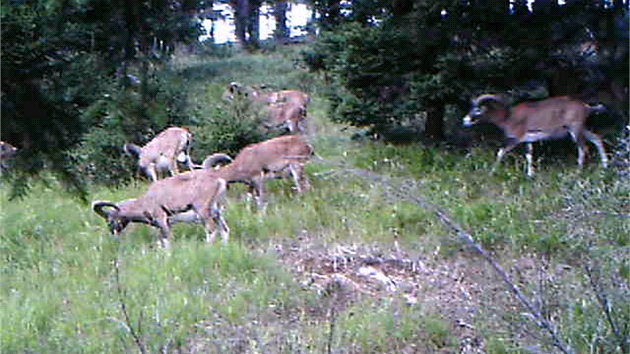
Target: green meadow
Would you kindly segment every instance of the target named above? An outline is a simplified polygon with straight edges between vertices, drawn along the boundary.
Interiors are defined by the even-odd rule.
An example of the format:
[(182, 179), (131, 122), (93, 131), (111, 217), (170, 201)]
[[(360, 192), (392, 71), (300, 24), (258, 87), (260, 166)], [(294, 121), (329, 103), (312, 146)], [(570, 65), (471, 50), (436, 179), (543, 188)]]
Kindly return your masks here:
[[(264, 54), (228, 56), (224, 58), (176, 57), (170, 65), (176, 79), (187, 83), (190, 102), (202, 116), (215, 109), (226, 84), (232, 81), (304, 90), (314, 98), (308, 109), (307, 137), (318, 155), (305, 167), (312, 189), (298, 196), (287, 179), (266, 182), (266, 210), (256, 211), (244, 186), (231, 186), (222, 212), (231, 230), (229, 243), (206, 244), (202, 225), (175, 225), (170, 250), (159, 249), (156, 229), (134, 224), (118, 238), (111, 237), (105, 221), (75, 197), (65, 192), (53, 178), (32, 182), (30, 194), (20, 200), (8, 200), (10, 186), (2, 185), (0, 204), (0, 353), (473, 353), (521, 353), (556, 351), (553, 340), (513, 295), (502, 278), (454, 230), (437, 217), (437, 210), (449, 217), (490, 254), (553, 327), (560, 340), (577, 353), (621, 353), (619, 338), (630, 340), (630, 177), (620, 168), (601, 169), (594, 155), (580, 172), (572, 155), (548, 153), (536, 156), (537, 174), (532, 178), (525, 177), (525, 158), (518, 149), (508, 155), (495, 173), (489, 174), (497, 148), (477, 142), (468, 150), (422, 144), (393, 145), (352, 136), (362, 131), (330, 122), (323, 80), (299, 66), (299, 48), (290, 47)], [(118, 201), (139, 196), (149, 184), (140, 179), (117, 189), (92, 185), (90, 199)], [(385, 276), (390, 282), (363, 273), (367, 268)]]

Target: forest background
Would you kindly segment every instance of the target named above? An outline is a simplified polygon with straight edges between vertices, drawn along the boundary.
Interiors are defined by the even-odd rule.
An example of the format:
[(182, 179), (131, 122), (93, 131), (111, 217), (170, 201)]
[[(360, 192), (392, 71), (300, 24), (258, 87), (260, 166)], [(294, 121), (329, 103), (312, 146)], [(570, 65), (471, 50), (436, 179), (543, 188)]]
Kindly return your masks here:
[[(368, 128), (382, 139), (405, 142), (426, 138), (448, 142), (471, 141), (470, 136), (458, 129), (460, 116), (467, 110), (471, 96), (484, 92), (505, 92), (512, 101), (562, 95), (573, 95), (589, 102), (605, 103), (609, 114), (598, 116), (593, 124), (622, 130), (628, 119), (628, 3), (621, 1), (568, 1), (561, 5), (553, 1), (376, 1), (341, 2), (333, 0), (312, 2), (315, 17), (309, 26), (308, 46), (303, 52), (301, 61), (311, 71), (323, 75), (329, 92), (323, 93), (331, 103), (330, 117), (335, 121)], [(199, 42), (203, 19), (218, 16), (211, 1), (160, 1), (120, 3), (113, 1), (2, 1), (2, 139), (21, 148), (19, 173), (12, 178), (19, 195), (29, 178), (44, 168), (59, 172), (68, 185), (84, 194), (85, 176), (122, 180), (129, 178), (129, 166), (109, 168), (108, 154), (116, 154), (121, 141), (145, 141), (167, 125), (196, 125), (182, 79), (173, 80), (172, 59), (175, 51), (213, 56), (229, 55), (231, 46), (215, 46), (211, 41)], [(273, 40), (259, 43), (259, 1), (241, 0), (230, 3), (235, 13), (235, 33), (241, 48), (251, 51), (265, 50), (289, 42), (285, 1), (272, 2), (277, 25)], [(77, 146), (98, 131), (98, 151), (77, 153)], [(88, 162), (102, 163), (111, 171), (72, 171)]]

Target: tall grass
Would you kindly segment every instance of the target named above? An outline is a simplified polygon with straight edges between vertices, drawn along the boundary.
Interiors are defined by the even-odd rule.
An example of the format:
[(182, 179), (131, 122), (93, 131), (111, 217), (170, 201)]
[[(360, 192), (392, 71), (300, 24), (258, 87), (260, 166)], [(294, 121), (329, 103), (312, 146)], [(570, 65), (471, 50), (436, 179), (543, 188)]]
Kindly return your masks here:
[(121, 300), (130, 311), (133, 322), (153, 352), (163, 347), (186, 342), (193, 325), (204, 321), (213, 312), (233, 323), (240, 323), (252, 309), (262, 313), (271, 303), (291, 307), (293, 301), (289, 295), (297, 289), (286, 272), (270, 256), (253, 252), (237, 242), (222, 246), (209, 246), (195, 239), (177, 239), (178, 246), (167, 252), (156, 249), (154, 240), (138, 239), (133, 231), (120, 240), (111, 238), (88, 207), (60, 194), (55, 189), (37, 188), (28, 199), (3, 208), (2, 221), (2, 345), (2, 353), (45, 352), (68, 353), (78, 352), (97, 353), (126, 351), (123, 347), (135, 345), (130, 341), (128, 326), (120, 309)]

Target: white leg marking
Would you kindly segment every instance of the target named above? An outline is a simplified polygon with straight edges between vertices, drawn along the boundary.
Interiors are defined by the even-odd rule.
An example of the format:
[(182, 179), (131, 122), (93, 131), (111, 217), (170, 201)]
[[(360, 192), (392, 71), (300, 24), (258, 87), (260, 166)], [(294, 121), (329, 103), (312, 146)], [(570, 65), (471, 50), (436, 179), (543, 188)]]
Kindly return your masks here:
[(603, 168), (607, 168), (608, 164), (608, 159), (602, 142), (601, 139), (594, 134), (589, 131), (585, 130), (584, 134), (588, 140), (592, 142), (597, 148), (600, 155), (601, 161)]
[(583, 143), (580, 141), (578, 142), (577, 143), (578, 156), (577, 159), (578, 166), (580, 169), (583, 165), (584, 153)]
[(298, 168), (293, 164), (292, 163), (289, 167), (289, 170), (295, 184), (297, 191), (298, 194), (301, 193), (301, 188), (299, 179), (299, 175)]
[(534, 174), (533, 163), (533, 144), (531, 143), (527, 143), (526, 157), (527, 163), (527, 176), (531, 178)]
[(497, 154), (497, 158), (495, 162), (492, 167), (491, 172), (494, 172), (500, 163), (505, 153), (505, 148), (501, 148), (498, 152)]

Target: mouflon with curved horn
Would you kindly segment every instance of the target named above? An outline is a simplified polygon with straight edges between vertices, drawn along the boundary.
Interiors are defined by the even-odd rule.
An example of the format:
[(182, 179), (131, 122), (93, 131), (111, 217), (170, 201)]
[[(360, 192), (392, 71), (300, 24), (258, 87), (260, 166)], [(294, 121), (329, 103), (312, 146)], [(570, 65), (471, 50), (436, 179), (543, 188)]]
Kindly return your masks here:
[(504, 147), (499, 150), (493, 169), (498, 165), (505, 154), (521, 143), (527, 143), (527, 176), (533, 176), (533, 142), (548, 139), (560, 139), (569, 135), (576, 144), (578, 152), (577, 157), (578, 166), (582, 168), (584, 157), (584, 148), (587, 140), (593, 143), (597, 148), (601, 158), (602, 167), (606, 168), (608, 161), (602, 141), (596, 134), (586, 129), (585, 124), (589, 115), (594, 112), (601, 112), (605, 110), (604, 105), (591, 106), (582, 101), (564, 96), (547, 98), (543, 100), (522, 102), (510, 108), (501, 95), (484, 94), (473, 99), (471, 109), (463, 119), (463, 125), (468, 127), (481, 122), (492, 123), (502, 129), (507, 139)]

